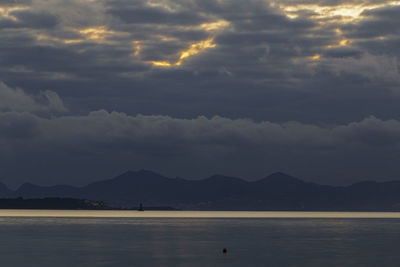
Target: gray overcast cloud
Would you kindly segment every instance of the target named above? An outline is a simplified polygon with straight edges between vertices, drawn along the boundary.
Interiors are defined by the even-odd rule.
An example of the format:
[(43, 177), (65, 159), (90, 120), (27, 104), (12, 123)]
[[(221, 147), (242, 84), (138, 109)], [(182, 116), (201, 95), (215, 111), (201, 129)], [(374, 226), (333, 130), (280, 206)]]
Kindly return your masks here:
[(365, 179), (381, 180), (400, 179), (399, 155), (400, 151), (400, 78), (398, 57), (400, 53), (400, 1), (325, 0), (321, 1), (288, 0), (276, 1), (203, 0), (199, 1), (177, 0), (0, 0), (0, 182), (15, 186), (27, 181), (40, 184), (82, 184), (111, 177), (130, 169), (150, 169), (166, 175), (197, 179), (216, 173), (252, 179), (260, 178), (276, 171), (282, 171), (310, 181), (333, 184), (347, 184)]

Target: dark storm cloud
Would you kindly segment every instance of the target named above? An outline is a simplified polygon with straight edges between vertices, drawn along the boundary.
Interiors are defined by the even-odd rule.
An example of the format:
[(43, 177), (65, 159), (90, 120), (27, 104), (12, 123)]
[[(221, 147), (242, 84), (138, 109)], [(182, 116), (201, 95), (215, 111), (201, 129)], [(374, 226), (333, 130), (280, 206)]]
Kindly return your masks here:
[[(358, 176), (353, 173), (351, 167), (360, 167), (361, 161), (387, 165), (386, 158), (398, 156), (400, 122), (396, 120), (381, 120), (372, 116), (350, 124), (334, 126), (322, 126), (291, 122), (284, 123), (256, 122), (246, 119), (238, 119), (234, 120), (217, 116), (212, 118), (200, 117), (192, 119), (178, 119), (167, 116), (130, 116), (122, 113), (99, 110), (84, 116), (63, 116), (46, 119), (26, 113), (6, 112), (1, 114), (1, 131), (0, 142), (6, 146), (4, 152), (16, 147), (12, 155), (17, 158), (31, 159), (29, 168), (32, 178), (44, 183), (55, 183), (76, 175), (76, 170), (68, 168), (69, 164), (84, 159), (83, 163), (97, 166), (95, 171), (91, 170), (97, 177), (82, 179), (82, 174), (87, 175), (87, 168), (82, 168), (75, 178), (70, 178), (69, 182), (80, 183), (95, 179), (104, 178), (120, 168), (139, 168), (143, 165), (170, 175), (192, 176), (195, 169), (197, 178), (217, 172), (241, 175), (251, 178), (258, 178), (277, 169), (287, 171), (296, 169), (295, 174), (301, 175), (310, 174), (308, 163), (315, 165), (311, 172), (325, 172), (325, 181), (335, 181), (338, 169), (349, 174), (342, 173), (340, 183), (369, 178), (373, 176)], [(11, 173), (15, 165), (7, 159), (2, 162), (3, 173)], [(376, 175), (375, 165), (367, 165), (363, 168)], [(39, 179), (38, 175), (45, 177), (54, 172), (58, 172), (57, 177)], [(389, 165), (395, 170), (399, 169), (394, 163)], [(46, 163), (46, 169), (41, 164), (43, 159)], [(1, 154), (0, 158), (7, 158), (6, 154)]]
[(184, 13), (185, 12), (172, 13), (165, 10), (152, 8), (148, 7), (140, 7), (134, 6), (130, 8), (124, 7), (120, 9), (112, 9), (108, 10), (108, 13), (122, 20), (123, 22), (131, 24), (162, 24), (183, 25), (198, 24), (206, 21), (205, 18), (196, 14)]
[[(199, 178), (216, 172), (253, 179), (280, 170), (321, 182), (348, 183), (356, 180), (397, 178), (398, 168), (393, 159), (398, 156), (398, 137), (400, 112), (398, 108), (400, 81), (398, 57), (399, 53), (398, 6), (387, 6), (385, 1), (221, 1), (208, 0), (198, 1), (175, 0), (139, 1), (122, 0), (106, 1), (33, 1), (0, 1), (0, 78), (5, 84), (0, 84), (0, 107), (1, 177), (9, 183), (16, 184), (28, 180), (51, 184), (58, 183), (83, 183), (108, 177), (130, 169), (152, 169), (172, 176), (179, 175)], [(370, 8), (357, 17), (324, 13), (314, 7), (339, 8), (361, 5)], [(165, 61), (172, 65), (178, 62), (185, 55), (179, 66), (157, 67), (151, 61)], [(308, 5), (296, 11), (297, 17), (291, 16), (290, 7), (295, 10), (297, 4)], [(208, 47), (200, 46), (207, 39)]]
[(11, 28), (17, 27), (18, 26), (16, 22), (10, 19), (0, 19), (0, 29)]
[(58, 22), (58, 18), (50, 14), (42, 12), (43, 13), (35, 13), (27, 11), (17, 11), (19, 10), (11, 12), (10, 11), (10, 15), (14, 16), (19, 22), (17, 25), (21, 27), (26, 27), (39, 29), (42, 28), (52, 28), (56, 26)]
[(17, 141), (21, 139), (30, 139), (35, 137), (38, 133), (38, 125), (35, 117), (29, 114), (10, 112), (11, 113), (4, 112), (6, 113), (0, 113), (0, 138), (4, 139), (8, 141), (9, 140)]
[(357, 49), (346, 47), (339, 47), (337, 48), (329, 49), (325, 51), (323, 55), (330, 57), (341, 58), (350, 57), (354, 58), (358, 58), (362, 56), (362, 51), (359, 50), (361, 49)]

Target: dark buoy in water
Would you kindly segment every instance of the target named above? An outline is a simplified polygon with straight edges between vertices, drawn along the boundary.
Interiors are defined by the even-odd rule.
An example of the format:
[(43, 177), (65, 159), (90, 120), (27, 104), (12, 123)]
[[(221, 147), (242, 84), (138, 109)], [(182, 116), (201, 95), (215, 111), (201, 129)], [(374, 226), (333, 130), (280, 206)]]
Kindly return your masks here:
[(227, 248), (223, 248), (222, 252), (225, 254), (227, 253)]
[(144, 211), (144, 209), (142, 203), (140, 203), (138, 210), (139, 211)]

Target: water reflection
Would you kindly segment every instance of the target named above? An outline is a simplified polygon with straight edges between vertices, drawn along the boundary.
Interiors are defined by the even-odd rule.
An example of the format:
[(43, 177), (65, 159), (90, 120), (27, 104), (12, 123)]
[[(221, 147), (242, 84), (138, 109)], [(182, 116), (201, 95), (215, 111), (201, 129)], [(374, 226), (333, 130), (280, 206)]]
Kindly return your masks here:
[[(38, 266), (42, 267), (65, 266), (217, 266), (305, 266), (309, 267), (326, 266), (386, 266), (398, 266), (400, 255), (397, 250), (400, 245), (400, 221), (396, 214), (379, 213), (380, 218), (375, 214), (353, 214), (354, 218), (299, 217), (296, 213), (252, 213), (228, 212), (222, 214), (229, 217), (223, 217), (217, 212), (172, 212), (182, 217), (170, 217), (171, 212), (114, 212), (61, 211), (28, 211), (29, 217), (22, 211), (1, 211), (0, 224), (0, 248), (1, 266)], [(225, 255), (221, 252), (225, 246), (229, 252)], [(269, 217), (248, 217), (256, 214)], [(277, 218), (277, 214), (281, 216), (292, 216), (287, 218)], [(350, 214), (338, 213), (342, 217)], [(21, 214), (13, 217), (9, 214)]]
[(74, 217), (97, 218), (400, 218), (400, 212), (289, 212), (281, 211), (283, 212), (231, 211), (148, 211), (142, 212), (134, 210), (130, 211), (124, 211), (118, 210), (114, 211), (110, 210), (105, 211), (87, 210), (0, 210), (0, 217)]

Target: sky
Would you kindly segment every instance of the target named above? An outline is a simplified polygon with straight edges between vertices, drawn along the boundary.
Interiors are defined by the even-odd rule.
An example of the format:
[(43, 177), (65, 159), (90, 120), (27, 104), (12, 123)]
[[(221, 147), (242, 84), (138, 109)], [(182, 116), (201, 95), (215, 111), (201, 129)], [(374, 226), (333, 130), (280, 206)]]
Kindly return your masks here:
[(400, 1), (372, 0), (278, 0), (50, 0), (0, 0), (0, 181), (12, 187), (28, 182), (44, 185), (63, 184), (81, 185), (112, 177), (128, 170), (148, 169), (172, 177), (199, 179), (216, 173), (255, 181), (279, 170), (305, 180), (325, 184), (349, 184), (363, 180), (400, 180), (400, 78), (398, 57), (400, 53)]

